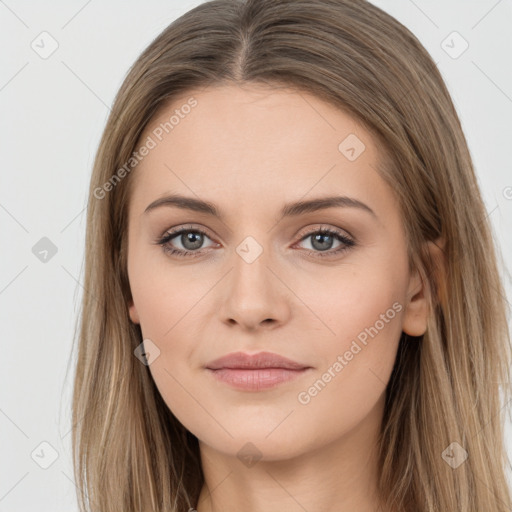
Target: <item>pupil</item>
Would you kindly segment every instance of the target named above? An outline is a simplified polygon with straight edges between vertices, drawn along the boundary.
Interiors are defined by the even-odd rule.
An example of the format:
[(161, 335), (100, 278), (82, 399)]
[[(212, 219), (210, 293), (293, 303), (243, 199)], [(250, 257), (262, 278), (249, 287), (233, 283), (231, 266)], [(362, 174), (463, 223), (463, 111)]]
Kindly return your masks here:
[[(313, 237), (313, 241), (312, 243), (313, 247), (314, 247), (319, 250), (326, 250), (331, 248), (332, 244), (332, 235), (326, 234), (318, 234)], [(330, 243), (325, 243), (325, 239), (329, 239)]]
[(186, 250), (192, 250), (200, 248), (202, 244), (203, 240), (202, 241), (203, 236), (201, 233), (194, 232), (190, 232), (182, 234), (182, 239), (181, 241)]

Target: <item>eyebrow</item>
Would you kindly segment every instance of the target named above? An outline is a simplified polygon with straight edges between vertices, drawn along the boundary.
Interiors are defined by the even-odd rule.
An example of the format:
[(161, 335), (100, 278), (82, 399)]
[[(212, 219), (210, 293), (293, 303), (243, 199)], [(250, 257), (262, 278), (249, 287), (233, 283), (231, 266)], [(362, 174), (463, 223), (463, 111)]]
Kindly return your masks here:
[[(338, 207), (344, 207), (357, 208), (367, 212), (376, 218), (375, 212), (366, 204), (354, 198), (343, 196), (329, 196), (305, 201), (301, 200), (284, 205), (280, 213), (281, 218), (297, 216), (329, 208)], [(171, 207), (194, 211), (217, 217), (222, 220), (223, 216), (215, 205), (209, 202), (202, 200), (177, 194), (174, 194), (157, 199), (146, 207), (144, 214), (162, 206)]]

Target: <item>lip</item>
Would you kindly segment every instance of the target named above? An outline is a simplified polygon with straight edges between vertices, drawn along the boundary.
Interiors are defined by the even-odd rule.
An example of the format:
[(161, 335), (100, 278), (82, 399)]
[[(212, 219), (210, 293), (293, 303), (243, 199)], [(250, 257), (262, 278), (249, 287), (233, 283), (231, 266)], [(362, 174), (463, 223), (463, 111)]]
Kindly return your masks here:
[(226, 355), (207, 364), (206, 368), (213, 370), (228, 368), (231, 369), (269, 369), (267, 368), (294, 370), (302, 370), (310, 367), (308, 366), (271, 352), (261, 352), (254, 354), (248, 354), (241, 352), (234, 352)]
[(299, 377), (308, 371), (311, 367), (271, 352), (261, 352), (253, 355), (240, 352), (232, 353), (208, 363), (205, 367), (216, 379), (240, 390), (253, 391), (258, 391), (272, 388), (281, 384)]

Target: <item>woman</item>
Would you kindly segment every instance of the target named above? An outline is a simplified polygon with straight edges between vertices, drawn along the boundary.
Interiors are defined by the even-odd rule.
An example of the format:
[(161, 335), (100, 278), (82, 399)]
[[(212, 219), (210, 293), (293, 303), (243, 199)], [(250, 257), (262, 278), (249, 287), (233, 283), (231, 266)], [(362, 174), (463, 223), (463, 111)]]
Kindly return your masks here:
[(512, 506), (506, 480), (501, 397), (509, 393), (510, 348), (503, 289), (498, 274), (490, 227), (457, 113), (435, 64), (416, 38), (393, 18), (366, 1), (324, 0), (215, 0), (194, 8), (165, 29), (134, 63), (117, 96), (94, 163), (88, 210), (85, 280), (92, 293), (84, 295), (73, 406), (75, 469), (82, 510), (100, 511), (331, 510), (342, 511), (506, 511)]

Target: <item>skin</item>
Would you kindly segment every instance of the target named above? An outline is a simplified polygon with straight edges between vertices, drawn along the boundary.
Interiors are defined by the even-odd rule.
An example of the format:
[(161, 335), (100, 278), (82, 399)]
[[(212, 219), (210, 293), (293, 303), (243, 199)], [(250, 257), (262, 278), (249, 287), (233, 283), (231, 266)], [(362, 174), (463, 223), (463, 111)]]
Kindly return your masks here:
[[(425, 332), (428, 318), (427, 293), (417, 272), (409, 273), (403, 220), (394, 193), (377, 172), (379, 151), (371, 136), (354, 119), (312, 95), (285, 89), (273, 90), (252, 84), (244, 86), (222, 85), (183, 95), (157, 114), (145, 130), (141, 141), (193, 95), (198, 104), (149, 152), (134, 171), (129, 211), (128, 272), (133, 300), (129, 305), (130, 318), (161, 352), (148, 367), (163, 398), (180, 422), (199, 439), (205, 482), (197, 508), (198, 512), (223, 511), (380, 511), (377, 491), (377, 438), (384, 409), (385, 388), (391, 374), (401, 332), (417, 337)], [(312, 367), (304, 375), (269, 390), (257, 392), (240, 391), (214, 379), (203, 365), (234, 351), (276, 353)], [(298, 400), (299, 393), (306, 391), (346, 352), (364, 329), (374, 325), (396, 302), (402, 307), (354, 357), (306, 405)], [(285, 203), (334, 195), (349, 196), (368, 205), (376, 215), (356, 207), (333, 207), (280, 220), (279, 212)], [(202, 252), (198, 257), (179, 257), (165, 253), (155, 242), (171, 228), (202, 228), (208, 233), (198, 250), (177, 234), (167, 245)], [(222, 212), (222, 219), (203, 213), (165, 205), (143, 213), (149, 203), (172, 193), (208, 200)], [(321, 226), (334, 229), (357, 243), (336, 255), (324, 257), (312, 238)], [(352, 162), (337, 147), (350, 134), (355, 134), (367, 148)], [(250, 235), (264, 250), (251, 264), (244, 260), (235, 249)], [(246, 442), (260, 459), (252, 465), (243, 462), (237, 455)], [(327, 252), (345, 245), (334, 237)]]

